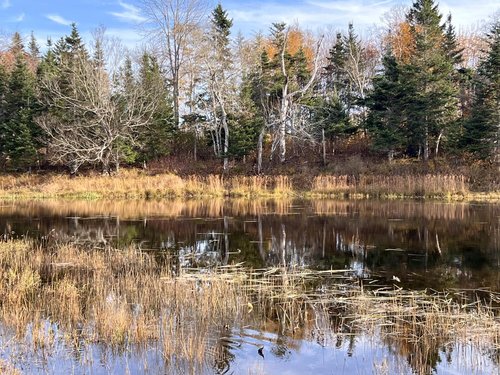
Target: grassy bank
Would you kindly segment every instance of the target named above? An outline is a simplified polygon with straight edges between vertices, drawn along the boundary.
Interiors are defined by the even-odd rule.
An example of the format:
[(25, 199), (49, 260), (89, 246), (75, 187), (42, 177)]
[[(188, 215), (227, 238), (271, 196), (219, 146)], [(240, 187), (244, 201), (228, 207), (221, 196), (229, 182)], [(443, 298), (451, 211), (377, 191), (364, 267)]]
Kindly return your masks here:
[[(51, 244), (43, 248), (29, 241), (0, 242), (0, 324), (15, 333), (12, 338), (3, 337), (0, 330), (0, 345), (19, 346), (16, 356), (4, 357), (14, 367), (39, 356), (57, 355), (57, 349), (64, 345), (84, 353), (98, 344), (113, 348), (113, 353), (153, 350), (159, 353), (170, 373), (201, 373), (201, 369), (217, 366), (237, 343), (231, 334), (246, 327), (279, 333), (298, 339), (312, 339), (326, 347), (362, 334), (377, 335), (387, 345), (404, 357), (406, 353), (411, 353), (411, 366), (416, 374), (429, 374), (429, 360), (444, 346), (464, 344), (482, 351), (500, 350), (500, 323), (491, 304), (467, 299), (458, 291), (431, 295), (370, 283), (370, 289), (364, 287), (345, 270), (315, 271), (304, 269), (275, 268), (256, 270), (247, 269), (242, 265), (224, 266), (208, 270), (177, 269), (174, 257), (166, 259), (130, 248), (120, 250), (111, 248), (97, 249), (69, 243)], [(491, 300), (498, 300), (499, 296), (491, 292)], [(82, 366), (87, 365), (82, 354)]]
[(280, 198), (284, 197), (339, 198), (423, 198), (455, 200), (500, 200), (500, 191), (482, 192), (472, 191), (466, 178), (458, 175), (407, 175), (381, 176), (363, 175), (356, 177), (347, 175), (289, 176), (239, 176), (223, 177), (218, 175), (181, 177), (174, 174), (165, 173), (152, 175), (139, 170), (125, 170), (114, 176), (91, 175), (71, 178), (60, 174), (31, 175), (25, 174), (0, 176), (0, 199), (51, 198), (69, 198), (88, 199), (111, 198), (134, 198), (239, 197), (267, 197)]

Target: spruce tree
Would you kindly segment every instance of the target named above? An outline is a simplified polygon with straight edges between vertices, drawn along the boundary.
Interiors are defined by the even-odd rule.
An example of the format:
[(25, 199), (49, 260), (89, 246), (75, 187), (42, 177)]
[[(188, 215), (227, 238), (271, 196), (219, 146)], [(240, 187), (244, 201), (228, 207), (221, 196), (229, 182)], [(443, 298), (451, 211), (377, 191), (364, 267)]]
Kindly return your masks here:
[(463, 143), (465, 149), (475, 154), (482, 159), (495, 158), (498, 163), (500, 163), (500, 21), (497, 21), (493, 26), (487, 37), (489, 52), (485, 59), (480, 63), (476, 81), (476, 96), (473, 104), (470, 118), (465, 124)]
[(401, 80), (401, 70), (391, 50), (389, 48), (383, 58), (383, 72), (374, 78), (373, 83), (373, 90), (367, 99), (367, 103), (370, 110), (367, 121), (367, 127), (372, 136), (373, 142), (375, 149), (386, 152), (390, 162), (393, 158), (396, 151), (404, 151), (406, 130), (404, 127), (404, 104), (402, 99), (405, 95), (402, 91), (403, 87)]
[(37, 42), (33, 32), (32, 31), (30, 35), (29, 52), (30, 57), (34, 62), (38, 61), (38, 60), (40, 56), (40, 50)]
[[(142, 85), (144, 91), (153, 91), (158, 101), (150, 123), (147, 127), (141, 130), (141, 134), (138, 135), (138, 143), (141, 147), (139, 157), (144, 161), (155, 159), (167, 155), (170, 151), (171, 142), (176, 132), (176, 129), (171, 101), (168, 95), (167, 85), (156, 57), (148, 53), (144, 53), (141, 60), (138, 84)], [(123, 73), (123, 81), (125, 90), (132, 87), (134, 83), (131, 61), (128, 57), (125, 62)]]
[(336, 33), (336, 40), (334, 45), (330, 50), (327, 59), (328, 63), (324, 69), (324, 76), (326, 84), (326, 90), (333, 93), (333, 95), (339, 98), (343, 98), (348, 83), (348, 79), (345, 72), (346, 54), (342, 33)]
[(8, 79), (6, 88), (4, 84), (4, 111), (3, 120), (0, 124), (0, 138), (3, 140), (1, 148), (2, 158), (7, 161), (8, 168), (23, 168), (31, 165), (35, 159), (40, 134), (40, 130), (33, 120), (37, 110), (37, 100), (35, 94), (35, 79), (28, 67), (26, 59), (23, 52), (19, 51), (16, 56), (15, 65)]
[(10, 48), (10, 52), (15, 56), (19, 54), (20, 53), (24, 53), (24, 46), (22, 38), (19, 32), (15, 32), (12, 37)]
[(431, 142), (435, 140), (435, 149), (437, 153), (442, 139), (458, 117), (458, 108), (457, 103), (458, 91), (456, 79), (454, 72), (454, 60), (443, 42), (446, 38), (437, 5), (431, 0), (416, 0), (407, 16), (407, 22), (409, 23), (414, 44), (414, 51), (410, 58), (408, 63), (402, 66), (405, 97), (405, 110), (410, 140), (410, 152), (422, 152), (424, 160), (428, 160), (430, 153)]

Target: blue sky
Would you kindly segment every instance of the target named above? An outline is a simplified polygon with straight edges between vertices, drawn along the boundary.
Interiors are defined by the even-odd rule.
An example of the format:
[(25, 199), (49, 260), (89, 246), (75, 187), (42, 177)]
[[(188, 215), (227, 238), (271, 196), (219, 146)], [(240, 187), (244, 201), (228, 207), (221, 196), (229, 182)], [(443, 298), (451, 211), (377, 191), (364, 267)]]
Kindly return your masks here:
[[(106, 26), (108, 35), (120, 37), (126, 45), (132, 46), (142, 40), (136, 27), (143, 19), (136, 0), (0, 0), (0, 32), (9, 33), (16, 31), (26, 34), (33, 30), (37, 38), (42, 45), (48, 36), (54, 39), (69, 32), (70, 22), (76, 22), (84, 37), (88, 38), (91, 30), (100, 25)], [(388, 0), (294, 0), (290, 1), (278, 0), (273, 1), (257, 0), (248, 1), (229, 0), (221, 2), (234, 21), (235, 32), (239, 30), (245, 35), (252, 35), (260, 30), (266, 32), (272, 22), (283, 21), (290, 23), (298, 21), (300, 25), (313, 31), (322, 28), (332, 27), (336, 29), (344, 29), (350, 20), (354, 22), (355, 28), (362, 31), (380, 22), (380, 17), (392, 7), (399, 4), (410, 5), (412, 1)], [(500, 8), (498, 0), (448, 0), (440, 2), (440, 9), (443, 14), (452, 13), (455, 25), (460, 28), (486, 20)]]

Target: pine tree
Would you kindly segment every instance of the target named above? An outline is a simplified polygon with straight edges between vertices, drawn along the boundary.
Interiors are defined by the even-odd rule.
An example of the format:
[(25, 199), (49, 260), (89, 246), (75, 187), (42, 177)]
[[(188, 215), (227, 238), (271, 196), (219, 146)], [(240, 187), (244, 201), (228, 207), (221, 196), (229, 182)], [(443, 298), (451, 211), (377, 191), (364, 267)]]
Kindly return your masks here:
[(485, 159), (493, 157), (500, 164), (500, 21), (497, 21), (493, 26), (487, 37), (489, 48), (488, 56), (480, 63), (476, 83), (476, 96), (472, 108), (471, 118), (465, 123), (463, 142), (465, 149), (476, 154), (480, 158)]

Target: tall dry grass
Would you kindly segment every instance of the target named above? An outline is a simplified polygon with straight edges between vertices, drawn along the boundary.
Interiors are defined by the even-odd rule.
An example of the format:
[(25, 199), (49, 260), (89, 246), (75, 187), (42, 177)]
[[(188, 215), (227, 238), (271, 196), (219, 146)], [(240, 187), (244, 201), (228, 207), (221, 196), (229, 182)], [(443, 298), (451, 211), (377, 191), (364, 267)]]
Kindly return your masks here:
[[(133, 248), (100, 250), (71, 244), (54, 244), (45, 249), (29, 241), (0, 242), (0, 318), (3, 325), (16, 331), (18, 343), (29, 338), (27, 346), (30, 351), (48, 353), (54, 350), (59, 339), (67, 346), (87, 350), (94, 345), (106, 345), (117, 350), (134, 350), (154, 346), (163, 357), (170, 373), (198, 373), (213, 366), (228, 354), (223, 344), (231, 341), (231, 332), (248, 326), (300, 338), (311, 338), (327, 347), (362, 333), (378, 335), (402, 355), (412, 354), (414, 373), (425, 374), (429, 372), (429, 356), (445, 345), (465, 343), (483, 351), (500, 350), (500, 323), (493, 305), (470, 300), (457, 292), (430, 294), (385, 287), (365, 288), (345, 270), (321, 271), (277, 268), (254, 270), (244, 268), (241, 264), (213, 269), (179, 269), (174, 257), (169, 261)], [(491, 301), (500, 301), (500, 295), (491, 292)]]
[(314, 178), (311, 190), (311, 194), (324, 196), (347, 195), (353, 195), (393, 197), (454, 197), (458, 196), (463, 197), (470, 193), (467, 180), (464, 176), (446, 175), (426, 175), (388, 176), (361, 176), (357, 178), (345, 175), (343, 176), (318, 176)]
[(307, 179), (284, 176), (240, 176), (226, 177), (215, 175), (182, 177), (168, 173), (152, 175), (140, 170), (122, 170), (119, 174), (111, 176), (93, 175), (70, 178), (66, 175), (53, 174), (41, 175), (0, 175), (0, 199), (65, 197), (70, 198), (167, 198), (206, 197), (210, 198), (235, 197), (294, 197), (298, 196), (329, 197), (426, 197), (456, 199), (471, 198), (499, 198), (498, 191), (487, 194), (472, 193), (466, 177), (458, 175), (405, 175), (386, 176), (362, 175), (358, 177), (343, 175), (321, 175)]
[(150, 175), (139, 170), (123, 170), (119, 174), (111, 176), (98, 175), (70, 177), (66, 175), (55, 174), (41, 175), (0, 175), (0, 197), (5, 198), (25, 197), (44, 198), (52, 197), (97, 198), (109, 197), (116, 198), (153, 198), (176, 197), (213, 197), (236, 196), (242, 197), (261, 196), (287, 196), (293, 194), (291, 182), (287, 176), (266, 177), (260, 176), (240, 176), (227, 178), (217, 175), (180, 177), (169, 173)]

